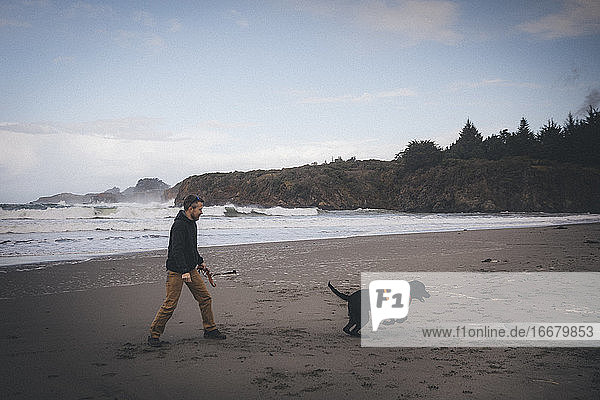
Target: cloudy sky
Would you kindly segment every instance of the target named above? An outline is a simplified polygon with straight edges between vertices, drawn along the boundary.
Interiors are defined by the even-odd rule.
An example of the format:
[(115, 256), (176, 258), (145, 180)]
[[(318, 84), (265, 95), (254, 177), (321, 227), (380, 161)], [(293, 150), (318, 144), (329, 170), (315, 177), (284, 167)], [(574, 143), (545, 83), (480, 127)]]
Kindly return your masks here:
[(489, 1), (435, 0), (416, 1), (394, 0), (331, 1), (289, 0), (241, 1), (114, 1), (2, 0), (0, 10), (0, 202), (28, 202), (40, 196), (64, 192), (84, 193), (134, 185), (140, 177), (157, 177), (172, 185), (193, 174), (288, 167), (329, 160), (333, 157), (390, 160), (413, 139), (432, 139), (443, 147), (452, 143), (469, 117), (485, 137), (504, 129), (515, 130), (524, 116), (535, 131), (551, 118), (562, 124), (566, 116), (600, 100), (600, 3), (596, 0)]

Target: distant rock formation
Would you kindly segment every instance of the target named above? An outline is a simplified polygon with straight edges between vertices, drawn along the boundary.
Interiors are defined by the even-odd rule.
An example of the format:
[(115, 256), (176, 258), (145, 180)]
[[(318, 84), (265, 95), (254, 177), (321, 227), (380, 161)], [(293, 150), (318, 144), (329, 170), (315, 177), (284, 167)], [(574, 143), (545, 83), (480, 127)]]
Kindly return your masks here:
[(135, 187), (130, 187), (121, 192), (119, 187), (114, 187), (101, 193), (90, 193), (83, 195), (68, 193), (63, 193), (50, 196), (40, 197), (32, 203), (55, 204), (63, 203), (68, 204), (114, 203), (125, 202), (139, 203), (162, 202), (169, 200), (165, 196), (165, 191), (171, 187), (158, 178), (143, 178), (138, 181)]
[(161, 180), (157, 178), (144, 178), (139, 180), (135, 187), (128, 188), (121, 193), (125, 202), (145, 203), (152, 202), (161, 202), (166, 201), (164, 194), (165, 190), (169, 189), (170, 186), (165, 183)]
[(72, 204), (83, 204), (92, 203), (92, 198), (93, 194), (82, 195), (70, 193), (62, 193), (54, 195), (41, 197), (31, 203), (50, 204), (57, 204), (61, 203)]

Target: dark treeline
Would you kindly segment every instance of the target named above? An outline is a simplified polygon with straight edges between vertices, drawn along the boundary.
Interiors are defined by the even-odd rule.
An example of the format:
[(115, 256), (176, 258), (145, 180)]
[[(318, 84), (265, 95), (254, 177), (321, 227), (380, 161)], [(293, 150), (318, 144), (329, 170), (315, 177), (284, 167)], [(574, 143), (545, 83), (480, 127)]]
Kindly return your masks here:
[(591, 167), (600, 167), (600, 112), (590, 105), (586, 118), (576, 120), (570, 112), (563, 126), (550, 119), (537, 133), (532, 131), (526, 119), (522, 118), (516, 132), (511, 132), (505, 129), (484, 139), (482, 135), (471, 121), (467, 120), (456, 141), (452, 145), (445, 149), (440, 148), (436, 143), (430, 140), (414, 140), (410, 142), (405, 150), (396, 156), (396, 161), (401, 161), (406, 169), (413, 170), (435, 166), (443, 160), (448, 158), (459, 159), (479, 159), (498, 160), (511, 157), (525, 157), (538, 160), (549, 160), (573, 163)]

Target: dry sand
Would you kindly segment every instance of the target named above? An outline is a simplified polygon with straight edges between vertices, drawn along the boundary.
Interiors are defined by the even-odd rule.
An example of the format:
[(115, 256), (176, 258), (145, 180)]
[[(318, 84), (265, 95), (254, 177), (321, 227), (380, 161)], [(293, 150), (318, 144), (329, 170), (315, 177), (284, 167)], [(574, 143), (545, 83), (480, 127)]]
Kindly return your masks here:
[[(164, 297), (164, 251), (53, 265), (26, 272), (8, 272), (0, 276), (1, 346), (0, 376), (3, 399), (229, 399), (323, 398), (328, 399), (380, 398), (391, 399), (422, 398), (522, 399), (547, 398), (600, 398), (600, 350), (595, 348), (361, 348), (359, 339), (348, 337), (341, 330), (347, 320), (345, 304), (326, 288), (328, 279), (346, 293), (358, 288), (362, 271), (600, 271), (600, 223), (578, 226), (472, 231), (321, 240), (207, 248), (200, 251), (213, 271), (238, 270), (238, 276), (218, 278), (218, 286), (211, 289), (217, 323), (228, 336), (226, 341), (203, 340), (198, 308), (186, 287), (163, 338), (171, 343), (160, 350), (145, 345), (148, 327)], [(481, 263), (489, 257), (499, 263)]]

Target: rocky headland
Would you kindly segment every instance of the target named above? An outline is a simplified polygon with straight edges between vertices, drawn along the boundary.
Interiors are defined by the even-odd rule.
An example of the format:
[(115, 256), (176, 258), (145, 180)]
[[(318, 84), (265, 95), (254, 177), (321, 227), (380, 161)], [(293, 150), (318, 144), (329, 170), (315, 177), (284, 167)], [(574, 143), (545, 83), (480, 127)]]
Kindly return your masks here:
[(119, 187), (114, 187), (103, 192), (99, 193), (78, 194), (68, 193), (63, 193), (50, 196), (41, 197), (31, 203), (38, 204), (57, 204), (61, 203), (70, 204), (111, 203), (128, 202), (139, 203), (158, 202), (162, 202), (166, 201), (165, 192), (170, 186), (157, 178), (143, 178), (138, 181), (136, 186), (128, 188), (121, 192)]
[(192, 193), (202, 196), (207, 205), (222, 205), (226, 204), (295, 207), (317, 207), (328, 210), (374, 208), (413, 212), (500, 212), (504, 211), (523, 212), (600, 212), (600, 169), (572, 164), (536, 161), (523, 158), (513, 158), (498, 160), (470, 160), (448, 159), (435, 166), (410, 171), (397, 161), (368, 160), (364, 161), (351, 160), (276, 170), (258, 170), (246, 172), (212, 173), (190, 176), (164, 192), (165, 198), (174, 199), (175, 205), (180, 205), (186, 195)]

